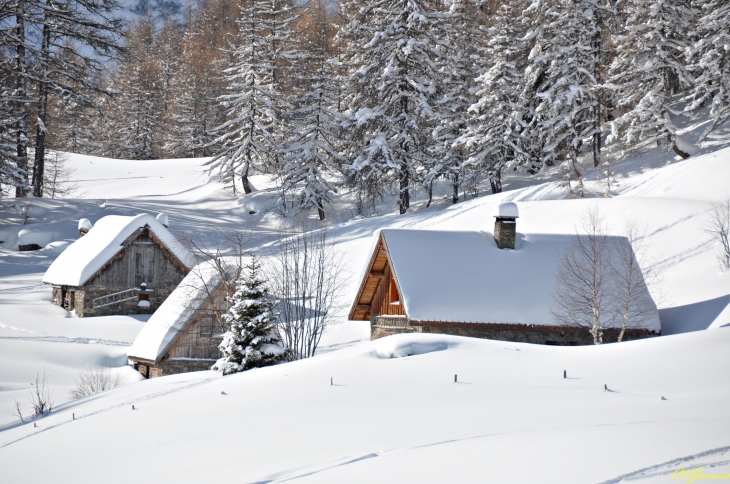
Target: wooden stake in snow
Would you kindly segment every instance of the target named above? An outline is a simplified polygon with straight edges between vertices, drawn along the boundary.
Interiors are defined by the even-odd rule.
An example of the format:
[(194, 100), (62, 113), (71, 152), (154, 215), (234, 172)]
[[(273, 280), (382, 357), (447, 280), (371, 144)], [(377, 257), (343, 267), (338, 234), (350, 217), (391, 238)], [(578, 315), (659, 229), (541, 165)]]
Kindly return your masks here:
[(457, 375), (456, 373), (454, 377), (454, 382), (456, 383), (458, 382)]
[(132, 410), (135, 410), (135, 406), (133, 404), (132, 406)]
[(333, 386), (333, 379), (331, 376), (331, 386)]
[(565, 380), (567, 377), (567, 370), (564, 370), (564, 374), (563, 376)]
[(608, 391), (607, 384), (604, 384), (604, 392), (607, 392)]
[(72, 413), (72, 420), (75, 420), (75, 413)]
[(34, 428), (36, 428), (36, 424), (34, 421)]

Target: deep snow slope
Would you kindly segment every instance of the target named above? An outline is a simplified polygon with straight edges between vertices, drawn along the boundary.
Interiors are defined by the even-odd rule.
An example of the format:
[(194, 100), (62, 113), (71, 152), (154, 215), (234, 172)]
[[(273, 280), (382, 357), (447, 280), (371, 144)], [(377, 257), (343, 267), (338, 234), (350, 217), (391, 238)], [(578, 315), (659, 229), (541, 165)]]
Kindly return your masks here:
[[(727, 362), (730, 328), (597, 347), (560, 348), (433, 335), (398, 335), (305, 360), (222, 378), (211, 372), (171, 376), (130, 385), (61, 409), (45, 419), (0, 433), (0, 462), (4, 483), (47, 482), (95, 483), (152, 482), (364, 482), (438, 483), (443, 482), (611, 482), (619, 476), (655, 475), (669, 482), (671, 472), (680, 466), (722, 464), (711, 472), (728, 472), (730, 367)], [(699, 465), (692, 456), (705, 452)], [(42, 455), (42, 465), (32, 464)]]
[[(509, 173), (504, 193), (467, 199), (451, 206), (447, 186), (437, 187), (434, 203), (427, 209), (421, 193), (410, 214), (396, 216), (394, 200), (386, 198), (377, 217), (355, 218), (350, 193), (338, 197), (328, 230), (347, 264), (339, 321), (324, 337), (319, 357), (224, 379), (207, 372), (144, 381), (126, 364), (126, 350), (148, 318), (123, 316), (79, 319), (50, 303), (50, 288), (40, 282), (49, 264), (77, 237), (76, 226), (82, 216), (94, 222), (106, 215), (169, 214), (173, 234), (214, 244), (225, 231), (246, 230), (252, 235), (248, 248), (264, 254), (284, 222), (272, 179), (257, 175), (254, 194), (234, 197), (203, 171), (203, 160), (128, 161), (69, 154), (69, 164), (76, 168), (77, 198), (60, 200), (32, 199), (0, 203), (0, 430), (1, 482), (93, 482), (103, 475), (111, 480), (165, 481), (172, 475), (180, 482), (206, 482), (233, 475), (226, 459), (232, 459), (241, 482), (271, 482), (293, 478), (306, 482), (356, 482), (386, 481), (598, 482), (646, 470), (648, 482), (666, 482), (675, 466), (728, 461), (728, 385), (727, 349), (730, 319), (730, 272), (721, 271), (714, 256), (719, 245), (704, 232), (711, 206), (730, 190), (730, 148), (680, 161), (656, 151), (613, 165), (612, 198), (594, 198), (604, 189), (598, 172), (587, 172), (588, 199), (568, 200), (559, 182), (560, 170), (533, 178)], [(505, 199), (519, 204), (518, 233), (572, 233), (580, 216), (592, 205), (598, 205), (613, 233), (620, 234), (625, 221), (634, 219), (645, 229), (646, 263), (656, 265), (664, 281), (651, 291), (660, 306), (663, 338), (596, 348), (552, 348), (465, 339), (409, 336), (368, 343), (368, 323), (344, 321), (376, 230), (386, 227), (437, 230), (492, 230), (494, 206)], [(82, 370), (96, 364), (121, 368), (126, 386), (80, 402), (69, 402), (68, 391)], [(25, 426), (8, 412), (16, 399), (28, 414), (27, 396), (36, 374), (45, 370), (59, 411)], [(17, 252), (18, 244), (32, 242), (45, 247), (35, 252)], [(386, 358), (430, 349), (441, 350), (406, 358)], [(511, 283), (519, 293), (519, 280), (529, 274), (515, 274)], [(44, 455), (44, 466), (36, 465), (38, 455)], [(81, 418), (70, 423), (70, 412)], [(602, 392), (604, 383), (614, 392)]]
[[(170, 216), (172, 232), (177, 236), (188, 235), (199, 240), (214, 240), (219, 231), (246, 230), (253, 235), (248, 247), (261, 251), (261, 245), (275, 238), (275, 232), (282, 219), (276, 209), (276, 194), (269, 191), (274, 183), (262, 175), (253, 179), (258, 191), (242, 198), (222, 190), (214, 177), (206, 176), (201, 160), (128, 161), (69, 155), (69, 164), (74, 165), (81, 198), (60, 200), (31, 199), (18, 203), (9, 200), (0, 207), (0, 314), (0, 409), (8, 409), (17, 398), (28, 410), (26, 390), (38, 372), (52, 367), (51, 384), (56, 386), (56, 403), (63, 403), (79, 372), (87, 366), (102, 363), (124, 364), (124, 345), (130, 345), (146, 318), (119, 317), (111, 321), (78, 319), (50, 304), (50, 289), (40, 281), (50, 262), (75, 238), (78, 219), (84, 217), (96, 222), (101, 216), (165, 212)], [(647, 260), (659, 266), (664, 282), (651, 290), (660, 307), (663, 334), (674, 334), (730, 324), (730, 274), (719, 269), (715, 256), (717, 246), (704, 231), (712, 202), (721, 199), (730, 183), (730, 148), (681, 161), (649, 164), (640, 170), (635, 159), (616, 166), (615, 171), (623, 173), (612, 197), (568, 200), (556, 181), (459, 202), (425, 209), (420, 201), (412, 213), (402, 216), (394, 214), (330, 224), (330, 233), (346, 259), (349, 279), (345, 282), (339, 320), (344, 321), (370, 248), (373, 231), (386, 227), (440, 230), (492, 230), (494, 205), (505, 199), (518, 202), (521, 211), (518, 233), (573, 233), (577, 219), (593, 204), (598, 204), (615, 233), (620, 233), (625, 220), (634, 219), (646, 229)], [(369, 338), (368, 323), (356, 322), (335, 326), (325, 337), (321, 351), (330, 351)], [(94, 356), (82, 361), (68, 357), (81, 345), (96, 344)], [(16, 252), (18, 243), (25, 237), (47, 247), (37, 252)], [(13, 416), (0, 411), (0, 426), (13, 422)], [(78, 361), (61, 369), (52, 361)], [(30, 341), (38, 344), (31, 353), (22, 346)], [(346, 215), (347, 200), (342, 197), (340, 207)], [(12, 365), (23, 354), (24, 365)]]

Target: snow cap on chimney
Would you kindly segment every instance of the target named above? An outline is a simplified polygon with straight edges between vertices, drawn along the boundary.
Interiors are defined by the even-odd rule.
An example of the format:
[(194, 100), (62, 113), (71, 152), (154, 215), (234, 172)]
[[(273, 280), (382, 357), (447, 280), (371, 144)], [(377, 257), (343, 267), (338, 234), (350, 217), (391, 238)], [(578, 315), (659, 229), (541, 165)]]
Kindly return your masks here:
[(80, 237), (84, 236), (92, 227), (92, 226), (91, 222), (87, 219), (83, 218), (79, 220), (78, 227)]
[(495, 217), (512, 218), (519, 218), (519, 211), (516, 203), (512, 202), (504, 202), (497, 205), (494, 215)]
[(167, 214), (164, 213), (160, 213), (156, 216), (156, 220), (160, 222), (161, 224), (167, 228), (169, 228), (169, 220)]
[(516, 218), (519, 218), (519, 212), (516, 203), (512, 202), (502, 202), (496, 208), (494, 214), (495, 219), (494, 238), (499, 249), (515, 249), (516, 233)]

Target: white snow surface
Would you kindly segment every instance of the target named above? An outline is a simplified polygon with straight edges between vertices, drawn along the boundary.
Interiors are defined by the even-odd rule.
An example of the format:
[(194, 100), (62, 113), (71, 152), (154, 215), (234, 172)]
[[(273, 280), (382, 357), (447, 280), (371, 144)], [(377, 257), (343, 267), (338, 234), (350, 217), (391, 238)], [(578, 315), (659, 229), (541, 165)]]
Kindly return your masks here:
[[(557, 272), (561, 255), (570, 250), (572, 235), (521, 233), (519, 221), (515, 250), (497, 248), (492, 232), (478, 232), (386, 229), (382, 231), (407, 315), (411, 320), (422, 321), (519, 324), (552, 326), (558, 324), (551, 315), (557, 281)], [(606, 238), (607, 247), (615, 251), (618, 247), (629, 243), (625, 237), (611, 236)], [(641, 327), (658, 333), (661, 327), (657, 311)]]
[(149, 319), (140, 332), (128, 352), (128, 357), (135, 357), (156, 362), (163, 357), (176, 338), (186, 328), (193, 317), (201, 307), (218, 289), (221, 283), (221, 277), (213, 264), (203, 263), (194, 267), (178, 286)]
[[(204, 175), (204, 159), (132, 161), (69, 154), (69, 166), (76, 168), (78, 195), (71, 199), (4, 199), (0, 209), (0, 482), (50, 482), (240, 482), (526, 482), (669, 482), (674, 469), (704, 466), (705, 472), (729, 472), (730, 450), (730, 367), (727, 363), (730, 328), (730, 272), (720, 270), (716, 257), (719, 246), (704, 230), (713, 202), (721, 201), (730, 186), (730, 128), (722, 125), (703, 143), (695, 143), (708, 122), (704, 119), (679, 134), (700, 147), (700, 154), (684, 161), (665, 149), (652, 149), (612, 165), (611, 198), (596, 198), (606, 192), (605, 177), (585, 160), (587, 200), (567, 200), (559, 166), (534, 176), (504, 172), (504, 193), (488, 196), (488, 184), (478, 186), (478, 196), (461, 192), (459, 204), (451, 205), (451, 185), (437, 182), (431, 207), (426, 208), (427, 194), (414, 191), (408, 215), (397, 215), (396, 193), (387, 196), (367, 217), (355, 218), (352, 193), (338, 193), (328, 214), (330, 233), (352, 276), (364, 267), (375, 230), (491, 231), (495, 207), (505, 200), (519, 203), (518, 233), (570, 234), (587, 207), (599, 205), (613, 234), (619, 235), (624, 221), (634, 218), (645, 230), (646, 260), (658, 267), (663, 283), (651, 292), (660, 309), (662, 337), (594, 347), (562, 348), (432, 335), (401, 335), (370, 342), (368, 322), (347, 322), (346, 314), (361, 280), (353, 277), (343, 282), (342, 312), (323, 338), (316, 357), (223, 378), (209, 371), (145, 380), (127, 364), (127, 351), (150, 316), (78, 317), (50, 303), (51, 288), (41, 283), (44, 272), (68, 244), (78, 239), (77, 220), (165, 212), (172, 218), (171, 233), (214, 242), (219, 231), (251, 230), (252, 238), (246, 248), (263, 256), (283, 218), (274, 179), (256, 174), (254, 194), (235, 196), (221, 189), (214, 176)], [(82, 371), (94, 365), (110, 366), (122, 372), (124, 387), (73, 402), (68, 395)], [(37, 373), (46, 370), (55, 403), (52, 415), (23, 423), (11, 414), (17, 399), (26, 418), (30, 415), (29, 393)], [(18, 252), (18, 233), (24, 230), (46, 233), (51, 242), (38, 251)], [(222, 458), (228, 449), (235, 449), (236, 459)]]
[(112, 215), (101, 218), (87, 234), (68, 246), (52, 264), (46, 272), (42, 281), (48, 284), (78, 286), (85, 284), (89, 279), (113, 257), (123, 249), (123, 242), (138, 229), (147, 226), (152, 234), (184, 264), (190, 269), (192, 262), (191, 255), (185, 248), (154, 216), (143, 213), (133, 217)]

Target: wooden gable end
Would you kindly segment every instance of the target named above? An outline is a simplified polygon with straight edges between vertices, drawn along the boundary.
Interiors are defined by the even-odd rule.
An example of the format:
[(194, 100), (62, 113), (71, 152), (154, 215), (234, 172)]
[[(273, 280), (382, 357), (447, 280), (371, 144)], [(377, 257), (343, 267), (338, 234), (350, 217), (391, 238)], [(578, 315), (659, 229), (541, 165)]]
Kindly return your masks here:
[(405, 315), (404, 307), (402, 303), (397, 281), (394, 276), (383, 235), (381, 234), (370, 260), (368, 268), (362, 281), (356, 298), (349, 315), (349, 320), (358, 320), (369, 321), (372, 315)]
[(227, 311), (226, 292), (225, 287), (222, 283), (207, 300), (203, 306), (195, 313), (172, 341), (161, 357), (180, 358), (216, 359), (222, 357), (219, 347), (225, 333), (229, 328), (223, 316)]
[(189, 271), (179, 259), (145, 226), (137, 230), (122, 243), (123, 248), (82, 285), (87, 286), (102, 286), (121, 290), (133, 287), (138, 287), (143, 282), (147, 282), (150, 287), (175, 287)]

